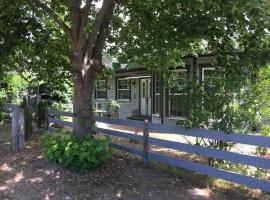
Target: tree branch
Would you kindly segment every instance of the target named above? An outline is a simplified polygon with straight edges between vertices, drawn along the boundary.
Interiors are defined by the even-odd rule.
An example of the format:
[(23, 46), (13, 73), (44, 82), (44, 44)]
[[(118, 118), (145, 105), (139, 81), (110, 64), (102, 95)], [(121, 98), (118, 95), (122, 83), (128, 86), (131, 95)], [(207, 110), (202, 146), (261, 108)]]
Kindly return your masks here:
[(48, 15), (51, 16), (58, 25), (61, 29), (62, 28), (67, 35), (72, 42), (72, 37), (70, 28), (66, 25), (66, 23), (60, 18), (61, 17), (57, 15), (56, 12), (44, 3), (39, 0), (34, 0), (35, 4), (46, 12), (47, 12)]
[(81, 8), (80, 8), (82, 1), (80, 0), (68, 0), (68, 5), (70, 10), (72, 23), (71, 27), (72, 33), (72, 35), (74, 42), (78, 41), (79, 36), (79, 32), (81, 20)]
[(94, 41), (96, 40), (102, 25), (102, 24), (106, 23), (106, 19), (107, 21), (109, 20), (110, 22), (110, 15), (114, 14), (110, 12), (107, 11), (113, 10), (115, 5), (115, 0), (104, 0), (102, 7), (99, 12), (94, 22), (93, 28), (88, 40), (87, 49), (88, 47), (88, 55), (91, 56), (93, 51)]
[(106, 14), (103, 19), (102, 23), (100, 27), (99, 33), (96, 40), (95, 45), (93, 49), (93, 53), (92, 57), (95, 59), (101, 59), (102, 57), (102, 52), (104, 48), (106, 40), (107, 37), (110, 31), (110, 29), (109, 25), (110, 25), (113, 14), (114, 9), (115, 5), (114, 3), (113, 6), (112, 6), (108, 9)]
[(82, 34), (82, 33), (87, 31), (87, 25), (88, 19), (90, 12), (90, 10), (93, 0), (87, 0), (84, 7), (82, 9), (81, 19), (80, 34)]

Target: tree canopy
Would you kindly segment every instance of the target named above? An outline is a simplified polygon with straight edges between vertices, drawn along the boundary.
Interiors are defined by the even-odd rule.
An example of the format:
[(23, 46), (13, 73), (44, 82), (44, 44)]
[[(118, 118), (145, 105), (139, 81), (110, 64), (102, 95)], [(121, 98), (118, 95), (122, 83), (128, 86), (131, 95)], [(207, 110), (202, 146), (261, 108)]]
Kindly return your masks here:
[(144, 64), (154, 68), (161, 68), (165, 69), (172, 66), (176, 66), (181, 64), (181, 58), (187, 55), (196, 55), (208, 53), (213, 54), (223, 60), (229, 65), (228, 61), (235, 59), (238, 64), (241, 58), (242, 65), (251, 66), (255, 68), (259, 65), (264, 65), (269, 61), (269, 2), (262, 0), (251, 1), (247, 0), (241, 1), (208, 1), (194, 0), (188, 1), (179, 0), (157, 1), (145, 0), (147, 1), (124, 1), (123, 9), (118, 12), (124, 12), (123, 16), (118, 24), (121, 24), (114, 35), (117, 42), (114, 48), (120, 51), (124, 50), (123, 56), (126, 61), (133, 60)]
[[(61, 84), (61, 80), (72, 78), (74, 87), (74, 99), (75, 125), (74, 132), (79, 136), (91, 131), (92, 115), (91, 97), (96, 77), (102, 70), (102, 55), (106, 53), (119, 58), (119, 62), (135, 62), (143, 65), (156, 72), (165, 74), (167, 79), (174, 77), (169, 68), (183, 66), (182, 57), (189, 55), (197, 56), (201, 54), (213, 54), (215, 58), (215, 66), (221, 81), (215, 84), (223, 91), (228, 91), (229, 96), (219, 97), (225, 99), (222, 104), (227, 104), (236, 88), (241, 89), (252, 77), (256, 76), (261, 68), (269, 64), (269, 26), (270, 2), (266, 0), (243, 0), (239, 1), (203, 0), (124, 0), (120, 1), (114, 0), (66, 0), (62, 1), (56, 0), (21, 0), (19, 1), (1, 1), (0, 6), (1, 10), (0, 19), (1, 30), (0, 34), (1, 56), (0, 71), (15, 70), (27, 79), (36, 78), (52, 85)], [(89, 112), (85, 112), (85, 107), (90, 108)]]

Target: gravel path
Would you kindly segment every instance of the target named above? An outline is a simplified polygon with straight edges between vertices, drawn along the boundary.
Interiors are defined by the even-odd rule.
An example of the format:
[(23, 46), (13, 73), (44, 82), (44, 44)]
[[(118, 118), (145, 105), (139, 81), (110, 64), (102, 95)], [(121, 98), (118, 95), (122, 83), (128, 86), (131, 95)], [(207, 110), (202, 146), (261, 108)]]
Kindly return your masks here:
[(228, 188), (222, 188), (216, 187), (209, 189), (206, 182), (198, 175), (193, 175), (192, 181), (181, 173), (174, 173), (152, 164), (147, 166), (143, 163), (141, 159), (131, 155), (119, 152), (105, 163), (97, 170), (82, 176), (65, 169), (58, 165), (53, 164), (43, 157), (38, 139), (34, 140), (27, 144), (26, 149), (20, 153), (11, 152), (7, 140), (3, 139), (4, 128), (0, 126), (0, 156), (0, 200), (8, 199), (15, 200), (61, 199), (65, 200), (72, 199), (100, 199), (104, 200), (108, 199), (147, 200), (152, 200), (205, 199), (235, 199), (239, 200), (244, 199), (267, 199), (267, 196), (261, 196), (259, 192), (245, 189), (239, 190)]

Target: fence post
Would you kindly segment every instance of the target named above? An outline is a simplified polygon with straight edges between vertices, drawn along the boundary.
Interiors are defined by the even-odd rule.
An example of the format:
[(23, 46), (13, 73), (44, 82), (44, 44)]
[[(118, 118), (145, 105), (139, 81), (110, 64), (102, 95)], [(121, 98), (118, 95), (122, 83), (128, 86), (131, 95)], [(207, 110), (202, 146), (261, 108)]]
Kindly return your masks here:
[(46, 108), (45, 115), (45, 120), (44, 125), (45, 123), (44, 130), (47, 131), (48, 131), (49, 123), (48, 121), (49, 117), (49, 108)]
[(148, 160), (149, 146), (149, 122), (148, 120), (144, 120), (144, 126), (143, 135), (144, 139), (143, 144), (143, 156), (145, 163), (148, 163), (149, 158)]
[(20, 108), (15, 108), (17, 109), (13, 109), (12, 114), (12, 137), (11, 135), (12, 141), (12, 148), (14, 151), (18, 150), (22, 150), (24, 146), (25, 140), (25, 126), (24, 113), (24, 109)]

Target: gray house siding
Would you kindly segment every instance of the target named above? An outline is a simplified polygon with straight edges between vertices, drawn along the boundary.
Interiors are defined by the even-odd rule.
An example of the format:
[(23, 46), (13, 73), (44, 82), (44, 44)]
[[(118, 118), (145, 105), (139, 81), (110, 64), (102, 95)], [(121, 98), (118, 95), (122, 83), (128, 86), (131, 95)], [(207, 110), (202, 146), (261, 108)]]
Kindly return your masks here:
[[(117, 92), (117, 79), (120, 78), (130, 79), (131, 83), (131, 93), (130, 100), (118, 100), (120, 105), (119, 112), (119, 118), (125, 119), (132, 116), (137, 113), (139, 116), (140, 112), (140, 79), (146, 77), (152, 77), (150, 72), (143, 69), (134, 69), (136, 70), (129, 71), (121, 70), (112, 75), (106, 77), (108, 87), (107, 94), (107, 100), (113, 100), (117, 99), (116, 90)], [(199, 82), (201, 79), (201, 69), (200, 65), (205, 64), (210, 64), (213, 60), (213, 56), (204, 56), (206, 57), (192, 58), (192, 57), (184, 59), (183, 60), (187, 66), (189, 66), (188, 72), (190, 77), (195, 80)], [(168, 102), (167, 97), (168, 91), (164, 86), (163, 91), (163, 124), (171, 124), (175, 125), (178, 120), (183, 120), (183, 117), (174, 117), (168, 116)], [(106, 111), (106, 100), (100, 100), (93, 97), (93, 101), (95, 105), (101, 107), (102, 110)], [(161, 117), (161, 113), (158, 115), (152, 112), (151, 119), (153, 123), (161, 123), (162, 121)], [(153, 100), (154, 96), (153, 94), (152, 98)]]
[[(108, 77), (107, 78), (107, 83), (108, 87), (107, 94), (107, 100), (114, 100), (117, 98), (116, 93), (116, 82), (118, 78), (130, 78), (131, 84), (131, 93), (130, 100), (118, 100), (119, 105), (120, 103), (119, 114), (119, 118), (126, 119), (127, 117), (131, 117), (133, 113), (139, 113), (140, 105), (140, 101), (139, 97), (140, 97), (139, 91), (140, 85), (140, 79), (137, 77), (144, 76), (150, 76), (150, 73), (146, 71), (139, 71), (135, 72), (125, 72), (117, 73)], [(95, 105), (100, 104), (102, 110), (106, 110), (106, 100), (102, 100), (96, 99), (93, 96), (93, 101)]]
[[(131, 117), (132, 113), (135, 112), (139, 112), (139, 80), (137, 79), (131, 79), (131, 97), (130, 101), (122, 101), (120, 100), (118, 101), (120, 105), (119, 112), (119, 116), (120, 118), (124, 118)], [(116, 89), (115, 90), (116, 92)]]

